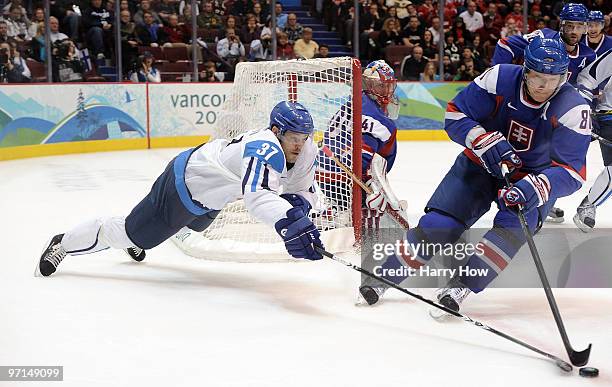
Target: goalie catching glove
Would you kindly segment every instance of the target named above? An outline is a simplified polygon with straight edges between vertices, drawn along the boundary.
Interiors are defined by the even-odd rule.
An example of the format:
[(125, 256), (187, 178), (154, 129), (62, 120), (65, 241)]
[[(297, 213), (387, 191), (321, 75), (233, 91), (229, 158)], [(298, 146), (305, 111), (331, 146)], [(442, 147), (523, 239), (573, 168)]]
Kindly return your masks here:
[(312, 222), (304, 213), (300, 207), (294, 207), (287, 211), (287, 217), (278, 221), (275, 225), (276, 231), (282, 238), (289, 254), (295, 258), (302, 258), (310, 260), (317, 260), (322, 259), (322, 255), (315, 251), (314, 246), (322, 247), (322, 243), (320, 239), (320, 233)]

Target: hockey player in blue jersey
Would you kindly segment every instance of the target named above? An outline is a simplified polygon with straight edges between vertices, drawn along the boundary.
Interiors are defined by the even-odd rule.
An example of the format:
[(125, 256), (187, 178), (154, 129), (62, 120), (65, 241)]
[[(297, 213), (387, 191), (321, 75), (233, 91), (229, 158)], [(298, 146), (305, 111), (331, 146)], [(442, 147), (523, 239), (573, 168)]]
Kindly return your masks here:
[(561, 24), (559, 32), (546, 28), (544, 28), (522, 36), (516, 35), (501, 39), (497, 43), (492, 60), (492, 65), (514, 63), (523, 59), (524, 51), (529, 41), (536, 37), (546, 38), (561, 39), (564, 44), (570, 59), (568, 71), (570, 85), (576, 86), (578, 73), (595, 60), (596, 54), (592, 49), (581, 42), (583, 36), (587, 31), (587, 22), (589, 14), (587, 9), (584, 5), (575, 3), (569, 3), (564, 6), (559, 16)]
[[(541, 37), (557, 39), (561, 39), (564, 44), (570, 59), (568, 70), (568, 80), (571, 85), (577, 88), (577, 78), (579, 73), (587, 66), (595, 60), (596, 54), (591, 48), (580, 41), (587, 30), (587, 21), (590, 14), (584, 5), (575, 3), (569, 3), (564, 6), (559, 16), (561, 23), (559, 32), (546, 28), (521, 36), (517, 35), (502, 39), (498, 41), (492, 60), (492, 65), (506, 63), (515, 63), (523, 58), (524, 50), (530, 40), (536, 37)], [(561, 209), (551, 206), (551, 210), (546, 221), (560, 223), (564, 221), (564, 213)]]
[[(410, 247), (453, 243), (496, 203), (498, 208), (492, 227), (478, 244), (475, 253), (467, 258), (466, 264), (469, 268), (487, 270), (485, 276), (457, 276), (437, 293), (438, 302), (456, 311), (467, 295), (484, 290), (510, 262), (526, 240), (516, 212), (521, 205), (532, 233), (541, 219), (539, 208), (544, 208), (554, 199), (572, 194), (580, 188), (585, 178), (587, 149), (589, 145), (591, 127), (590, 108), (575, 88), (566, 83), (569, 59), (565, 48), (559, 40), (535, 37), (526, 48), (524, 65), (500, 64), (489, 69), (471, 83), (448, 103), (445, 119), (445, 129), (451, 139), (465, 148), (436, 189), (416, 227), (409, 230), (402, 244), (407, 248), (383, 261), (381, 273), (401, 272), (403, 265), (417, 269), (429, 262), (433, 255), (425, 254), (430, 248), (416, 250)], [(368, 304), (376, 303), (384, 291), (384, 287), (362, 286), (359, 291)], [(512, 188), (505, 187), (501, 164), (506, 164), (511, 172)], [(398, 284), (408, 276), (387, 276), (388, 279)]]
[[(598, 134), (608, 139), (612, 139), (612, 47), (609, 50), (601, 54), (598, 59), (585, 69), (578, 78), (579, 87), (584, 89), (583, 95), (592, 96), (588, 94), (589, 90), (599, 89), (599, 94), (593, 98), (593, 107), (594, 127), (598, 129)], [(595, 227), (596, 209), (612, 196), (612, 147), (602, 144), (600, 146), (604, 164), (604, 168), (598, 176), (588, 193), (579, 206), (573, 220), (579, 229), (585, 232), (591, 231)]]
[(612, 37), (605, 34), (604, 31), (605, 21), (603, 13), (600, 11), (590, 11), (588, 18), (588, 31), (584, 38), (583, 43), (587, 45), (594, 50), (597, 56), (601, 56), (605, 52), (612, 48)]
[[(307, 215), (316, 199), (313, 189), (317, 149), (312, 138), (314, 127), (311, 115), (301, 104), (293, 102), (280, 102), (271, 111), (269, 128), (249, 131), (232, 140), (218, 139), (181, 153), (170, 162), (165, 170), (156, 180), (149, 194), (125, 217), (99, 218), (84, 222), (68, 232), (54, 236), (46, 247), (36, 267), (36, 275), (48, 276), (53, 274), (66, 255), (90, 254), (110, 247), (126, 250), (135, 261), (143, 261), (146, 250), (155, 247), (184, 227), (200, 232), (207, 228), (227, 203), (243, 198), (247, 209), (252, 216), (275, 229), (284, 242), (288, 253), (294, 257), (314, 260), (323, 258), (313, 247), (321, 245), (320, 234)], [(279, 196), (280, 188), (284, 193)]]
[[(362, 76), (363, 89), (362, 96), (362, 119), (361, 123), (362, 137), (362, 163), (361, 170), (363, 179), (374, 192), (364, 198), (364, 203), (367, 208), (378, 211), (383, 211), (388, 203), (385, 197), (370, 177), (369, 170), (375, 153), (379, 155), (386, 161), (386, 172), (390, 171), (394, 164), (397, 148), (396, 134), (397, 128), (393, 120), (397, 118), (399, 111), (399, 102), (394, 94), (397, 84), (393, 69), (384, 60), (378, 60), (368, 64), (364, 70)], [(351, 165), (351, 153), (346, 151), (351, 148), (352, 111), (350, 102), (341, 107), (331, 119), (328, 130), (324, 134), (323, 145), (327, 146), (337, 157), (347, 165)], [(342, 171), (334, 162), (329, 160), (323, 152), (320, 152), (319, 173), (331, 176)], [(319, 184), (323, 192), (340, 190), (337, 180), (328, 185), (325, 183)]]

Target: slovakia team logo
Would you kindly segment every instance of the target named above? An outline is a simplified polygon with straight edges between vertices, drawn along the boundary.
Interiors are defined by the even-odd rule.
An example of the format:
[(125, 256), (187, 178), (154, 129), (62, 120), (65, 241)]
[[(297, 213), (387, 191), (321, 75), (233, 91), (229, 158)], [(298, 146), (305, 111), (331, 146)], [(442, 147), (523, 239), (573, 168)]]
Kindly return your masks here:
[(508, 136), (508, 140), (515, 150), (519, 152), (525, 151), (529, 150), (531, 145), (533, 136), (534, 130), (519, 123), (513, 120), (511, 120)]

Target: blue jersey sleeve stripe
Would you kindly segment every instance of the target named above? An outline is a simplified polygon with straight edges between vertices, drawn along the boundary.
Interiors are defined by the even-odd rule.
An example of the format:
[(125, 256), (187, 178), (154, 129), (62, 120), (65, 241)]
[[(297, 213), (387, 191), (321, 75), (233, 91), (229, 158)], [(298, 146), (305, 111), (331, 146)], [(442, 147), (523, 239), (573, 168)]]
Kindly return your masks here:
[(257, 184), (259, 180), (261, 168), (263, 163), (262, 162), (258, 160), (256, 165), (251, 184), (251, 192), (256, 192), (257, 190)]
[(248, 166), (243, 178), (242, 183), (242, 192), (243, 196), (245, 192), (245, 187), (248, 181), (249, 177), (251, 173), (253, 163), (255, 159), (252, 157), (249, 162)]

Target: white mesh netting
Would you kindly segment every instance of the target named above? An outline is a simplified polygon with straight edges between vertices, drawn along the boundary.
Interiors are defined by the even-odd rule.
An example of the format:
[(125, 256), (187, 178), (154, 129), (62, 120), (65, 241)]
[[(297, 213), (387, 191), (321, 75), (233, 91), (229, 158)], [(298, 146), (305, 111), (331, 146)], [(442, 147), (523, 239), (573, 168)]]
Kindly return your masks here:
[[(224, 105), (213, 138), (232, 138), (246, 131), (268, 127), (270, 111), (279, 102), (287, 100), (300, 102), (308, 109), (313, 118), (315, 126), (314, 141), (327, 144), (351, 169), (353, 137), (353, 113), (350, 102), (353, 96), (353, 58), (340, 58), (244, 63), (238, 64), (231, 94)], [(186, 230), (174, 236), (173, 241), (189, 255), (209, 259), (250, 262), (290, 260), (282, 241), (273, 229), (259, 222), (249, 215), (241, 199), (226, 206), (211, 225), (202, 234)], [(353, 229), (354, 218), (351, 212), (352, 198), (352, 180), (321, 152), (317, 159), (317, 171), (319, 202), (310, 214), (313, 221), (322, 232), (322, 238), (328, 251), (341, 251), (350, 248), (354, 242)]]

